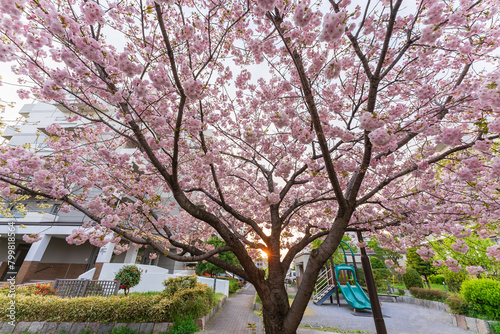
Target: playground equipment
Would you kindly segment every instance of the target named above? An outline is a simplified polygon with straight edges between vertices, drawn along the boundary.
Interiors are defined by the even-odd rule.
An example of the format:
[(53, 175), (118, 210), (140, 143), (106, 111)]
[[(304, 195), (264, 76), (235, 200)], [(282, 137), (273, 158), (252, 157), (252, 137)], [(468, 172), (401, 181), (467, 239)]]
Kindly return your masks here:
[[(366, 309), (371, 310), (371, 305), (369, 299), (359, 284), (357, 277), (357, 269), (354, 254), (351, 247), (346, 242), (342, 241), (340, 245), (343, 252), (345, 264), (335, 265), (332, 258), (328, 261), (319, 277), (318, 278), (315, 289), (316, 293), (313, 298), (313, 302), (318, 305), (322, 305), (328, 298), (333, 304), (333, 294), (336, 293), (337, 305), (340, 306), (339, 289), (344, 297), (344, 298), (349, 305), (355, 309), (362, 310)], [(348, 263), (344, 245), (348, 247), (351, 252), (352, 260), (352, 266)]]

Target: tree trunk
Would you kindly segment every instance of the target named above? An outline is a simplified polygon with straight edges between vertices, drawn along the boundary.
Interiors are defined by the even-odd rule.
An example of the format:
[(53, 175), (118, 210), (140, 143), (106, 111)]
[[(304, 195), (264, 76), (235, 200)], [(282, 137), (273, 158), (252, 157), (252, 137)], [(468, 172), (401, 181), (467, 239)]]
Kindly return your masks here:
[(424, 279), (428, 287), (428, 289), (431, 289), (430, 283), (428, 278), (425, 274), (424, 276)]
[(283, 280), (281, 280), (279, 274), (278, 277), (269, 278), (257, 286), (256, 289), (262, 301), (263, 311), (263, 321), (266, 334), (285, 334), (284, 326), (285, 320), (290, 308), (288, 296)]

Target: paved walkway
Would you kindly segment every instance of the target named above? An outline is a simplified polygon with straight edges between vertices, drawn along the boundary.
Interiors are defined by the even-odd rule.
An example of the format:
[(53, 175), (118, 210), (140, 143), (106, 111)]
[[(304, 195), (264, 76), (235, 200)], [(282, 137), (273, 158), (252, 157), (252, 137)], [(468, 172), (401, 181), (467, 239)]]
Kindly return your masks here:
[(248, 327), (248, 323), (257, 325), (256, 333), (260, 333), (263, 327), (261, 318), (252, 312), (253, 302), (255, 291), (254, 287), (247, 283), (239, 293), (227, 299), (227, 301), (222, 308), (202, 333), (211, 334), (221, 334), (252, 333)]
[[(381, 307), (385, 320), (386, 327), (389, 334), (472, 334), (473, 332), (454, 326), (448, 322), (448, 315), (444, 312), (406, 303), (398, 303), (384, 302)], [(252, 308), (255, 291), (253, 285), (247, 284), (239, 293), (228, 299), (223, 307), (208, 325), (206, 330), (201, 333), (207, 334), (258, 334), (263, 333), (262, 318), (252, 313)], [(363, 333), (376, 333), (371, 313), (355, 312), (341, 299), (341, 307), (326, 303), (321, 306), (317, 306), (310, 302), (300, 325), (323, 326), (328, 326), (328, 330), (347, 331), (363, 331)], [(299, 328), (297, 334), (326, 334), (322, 331)], [(255, 325), (255, 332), (249, 328), (249, 323)]]
[[(207, 326), (207, 328), (201, 333), (210, 334), (258, 334), (263, 333), (263, 329), (262, 318), (254, 314), (252, 310), (254, 297), (255, 293), (255, 289), (252, 285), (247, 283), (243, 289), (237, 294), (227, 299), (227, 301), (223, 307)], [(297, 333), (302, 334), (324, 334), (326, 332), (306, 329), (299, 329)], [(249, 327), (249, 323), (255, 325), (255, 329), (253, 332)]]

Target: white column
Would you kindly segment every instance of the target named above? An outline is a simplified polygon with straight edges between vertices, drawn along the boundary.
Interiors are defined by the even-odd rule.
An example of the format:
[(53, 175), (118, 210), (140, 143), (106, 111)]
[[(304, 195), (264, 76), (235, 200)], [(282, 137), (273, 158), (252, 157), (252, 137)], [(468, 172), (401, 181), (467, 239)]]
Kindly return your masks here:
[(130, 263), (135, 264), (139, 248), (130, 245), (130, 247), (126, 254), (125, 258), (124, 263)]
[(96, 262), (103, 263), (110, 263), (113, 252), (115, 245), (114, 243), (107, 243), (107, 244), (100, 248), (99, 253), (97, 257)]
[(41, 240), (32, 244), (26, 256), (24, 261), (38, 262), (42, 260), (43, 254), (44, 254), (51, 239), (51, 235), (43, 235)]

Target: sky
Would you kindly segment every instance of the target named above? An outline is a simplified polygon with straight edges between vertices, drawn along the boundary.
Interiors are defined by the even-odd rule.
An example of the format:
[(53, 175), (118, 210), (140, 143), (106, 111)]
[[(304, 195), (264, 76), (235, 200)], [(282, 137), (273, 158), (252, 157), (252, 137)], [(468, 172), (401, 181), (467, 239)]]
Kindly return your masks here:
[[(1, 78), (0, 94), (0, 98), (1, 104), (6, 106), (6, 112), (1, 116), (2, 120), (8, 124), (13, 123), (18, 116), (18, 111), (24, 104), (32, 102), (29, 100), (21, 100), (17, 94), (17, 90), (21, 88), (18, 84), (18, 76), (12, 73), (11, 69), (12, 63), (8, 63), (0, 62), (0, 74)], [(14, 102), (14, 107), (7, 106), (7, 104)]]

